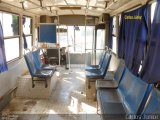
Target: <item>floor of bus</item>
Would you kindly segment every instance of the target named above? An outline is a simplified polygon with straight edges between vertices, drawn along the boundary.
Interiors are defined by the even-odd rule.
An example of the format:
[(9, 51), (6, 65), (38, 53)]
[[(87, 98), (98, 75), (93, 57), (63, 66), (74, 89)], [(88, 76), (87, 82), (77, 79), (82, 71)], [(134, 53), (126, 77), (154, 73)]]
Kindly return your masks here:
[(17, 115), (17, 118), (20, 118), (26, 120), (77, 120), (100, 120), (100, 116), (96, 114), (96, 102), (88, 100), (86, 100), (85, 95), (85, 72), (83, 68), (72, 67), (70, 70), (66, 70), (64, 67), (60, 67), (61, 71), (60, 70), (60, 75), (56, 85), (56, 87), (52, 93), (50, 98), (48, 99), (33, 99), (15, 98), (4, 108), (3, 112)]

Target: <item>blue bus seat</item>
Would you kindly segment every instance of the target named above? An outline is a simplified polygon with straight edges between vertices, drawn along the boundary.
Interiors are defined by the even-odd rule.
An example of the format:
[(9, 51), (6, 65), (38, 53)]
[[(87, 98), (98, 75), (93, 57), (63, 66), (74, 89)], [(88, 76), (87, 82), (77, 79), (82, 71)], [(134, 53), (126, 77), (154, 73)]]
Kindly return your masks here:
[(147, 101), (144, 108), (142, 112), (143, 118), (144, 120), (144, 117), (149, 117), (146, 115), (155, 115), (155, 117), (158, 116), (156, 117), (160, 117), (160, 90), (156, 89), (158, 88), (153, 88), (151, 91)]
[(88, 82), (88, 86), (89, 90), (91, 87), (90, 82), (95, 82), (97, 78), (98, 79), (103, 79), (105, 76), (108, 69), (111, 58), (111, 54), (110, 53), (106, 53), (103, 64), (102, 65), (101, 69), (95, 69), (94, 72), (92, 71), (93, 72), (89, 71), (91, 72), (87, 71), (86, 74), (86, 79)]
[(56, 69), (56, 67), (52, 65), (47, 64), (43, 64), (41, 60), (40, 53), (40, 49), (38, 49), (32, 52), (35, 64), (38, 69), (51, 70), (55, 71)]
[(118, 67), (114, 75), (114, 78), (112, 79), (105, 79), (107, 78), (103, 79), (100, 79), (96, 80), (96, 89), (107, 88), (117, 88), (122, 77), (125, 70), (125, 65), (124, 60), (120, 60)]
[(102, 65), (101, 69), (96, 69), (93, 71), (86, 71), (86, 78), (90, 78), (93, 79), (91, 78), (95, 79), (100, 78), (104, 78), (108, 69), (111, 58), (111, 54), (110, 53), (106, 53), (103, 64)]
[[(26, 54), (25, 53), (24, 57), (28, 68), (32, 78), (32, 87), (34, 87), (35, 86), (34, 81), (44, 81), (45, 83), (45, 87), (47, 87), (47, 78), (53, 77), (52, 76), (54, 72), (52, 71), (54, 70), (49, 70), (37, 69), (36, 67), (32, 53), (33, 52), (30, 52)], [(40, 80), (34, 80), (34, 77), (40, 78)]]
[[(97, 92), (97, 97), (98, 103), (100, 107), (102, 118), (105, 120), (109, 118), (107, 117), (112, 117), (108, 120), (112, 119), (116, 119), (116, 117), (120, 119), (124, 119), (125, 116), (129, 114), (138, 114), (138, 110), (139, 110), (141, 105), (144, 98), (149, 85), (145, 82), (143, 81), (139, 78), (134, 75), (126, 68), (123, 77), (122, 75), (122, 80), (121, 80), (117, 89), (98, 89)], [(114, 110), (117, 109), (120, 111), (117, 111), (117, 115), (114, 114)], [(114, 116), (110, 116), (111, 112)], [(122, 118), (119, 118), (119, 114), (120, 114)], [(115, 105), (118, 104), (117, 106)]]
[(99, 62), (99, 65), (89, 65), (85, 67), (86, 72), (87, 71), (91, 71), (97, 69), (101, 69), (102, 65), (103, 64), (106, 53), (106, 51), (103, 51)]

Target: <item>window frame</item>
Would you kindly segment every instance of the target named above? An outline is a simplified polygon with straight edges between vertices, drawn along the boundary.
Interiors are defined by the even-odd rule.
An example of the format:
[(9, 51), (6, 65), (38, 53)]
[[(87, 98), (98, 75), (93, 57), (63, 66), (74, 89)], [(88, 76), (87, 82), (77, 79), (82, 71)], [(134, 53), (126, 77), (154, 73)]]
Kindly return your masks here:
[[(22, 18), (25, 17), (26, 18), (30, 18), (31, 22), (30, 23), (31, 27), (30, 25), (30, 34), (25, 34), (26, 38), (30, 36), (31, 38), (31, 49), (33, 45), (33, 28), (32, 30), (33, 26), (33, 18), (31, 16), (23, 15), (22, 14)], [(22, 34), (23, 32), (23, 23), (22, 25)], [(23, 37), (22, 38), (23, 40)]]
[(14, 15), (18, 16), (18, 35), (8, 36), (5, 37), (4, 35), (4, 43), (5, 41), (6, 40), (16, 38), (18, 38), (19, 40), (19, 54), (18, 52), (19, 56), (8, 61), (7, 60), (7, 64), (8, 64), (17, 60), (20, 59), (21, 54), (20, 50), (20, 15), (16, 13), (6, 11), (0, 10), (0, 11), (2, 14), (2, 22), (1, 20), (2, 24), (2, 27), (4, 27), (3, 24), (3, 14), (7, 14)]
[[(112, 30), (112, 53), (116, 55), (118, 54), (118, 51), (117, 52), (118, 48), (117, 47), (118, 47), (118, 29), (119, 29), (119, 15), (118, 16), (115, 15), (115, 16), (113, 16), (113, 23), (112, 23), (113, 28), (112, 28), (113, 30)], [(116, 38), (116, 40), (115, 39), (116, 43), (115, 44), (117, 45), (115, 46), (116, 48), (114, 48), (115, 49), (115, 51), (113, 51), (114, 44), (113, 44), (114, 42), (113, 42), (114, 36)], [(114, 22), (114, 19), (115, 19), (115, 22)], [(114, 23), (116, 23), (114, 24)], [(117, 22), (118, 22), (118, 23)]]

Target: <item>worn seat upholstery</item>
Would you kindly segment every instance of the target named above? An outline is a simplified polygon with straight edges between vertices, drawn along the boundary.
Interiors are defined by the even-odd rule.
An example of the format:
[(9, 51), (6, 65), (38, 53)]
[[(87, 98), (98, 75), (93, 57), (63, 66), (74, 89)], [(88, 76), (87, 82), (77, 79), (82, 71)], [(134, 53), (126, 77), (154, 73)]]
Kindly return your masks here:
[(40, 54), (40, 49), (38, 49), (32, 52), (35, 64), (38, 69), (51, 70), (55, 71), (56, 69), (56, 67), (52, 65), (47, 64), (43, 64), (41, 61)]
[[(139, 78), (135, 76), (126, 68), (126, 69), (123, 76), (117, 89), (98, 89), (97, 92), (97, 98), (103, 120), (105, 120), (110, 119), (108, 120), (117, 119), (125, 119), (126, 115), (130, 114), (134, 114), (136, 115), (139, 109), (144, 98), (149, 85), (143, 81)], [(116, 108), (116, 113), (114, 112)]]
[[(30, 52), (25, 55), (24, 56), (26, 63), (32, 78), (32, 87), (34, 87), (35, 86), (34, 81), (44, 81), (45, 83), (45, 87), (47, 87), (47, 78), (53, 77), (52, 76), (54, 72), (53, 70), (49, 70), (39, 69), (36, 67), (32, 53), (33, 52)], [(40, 78), (40, 80), (34, 80), (35, 77)]]
[(125, 65), (124, 60), (120, 60), (118, 67), (114, 75), (114, 78), (112, 79), (102, 79), (96, 80), (96, 89), (105, 88), (117, 88), (122, 77), (125, 69)]
[(100, 59), (99, 64), (100, 65), (87, 65), (85, 68), (86, 71), (91, 71), (97, 69), (101, 69), (103, 62), (105, 57), (106, 51), (103, 51), (103, 52)]

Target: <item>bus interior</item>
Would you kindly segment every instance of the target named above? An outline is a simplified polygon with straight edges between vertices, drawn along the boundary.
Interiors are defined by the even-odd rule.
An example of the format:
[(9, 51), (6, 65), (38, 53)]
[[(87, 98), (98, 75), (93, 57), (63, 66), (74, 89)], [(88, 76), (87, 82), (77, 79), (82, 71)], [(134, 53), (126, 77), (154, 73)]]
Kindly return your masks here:
[(160, 0), (0, 0), (0, 120), (160, 120), (160, 55), (158, 55), (160, 50)]

